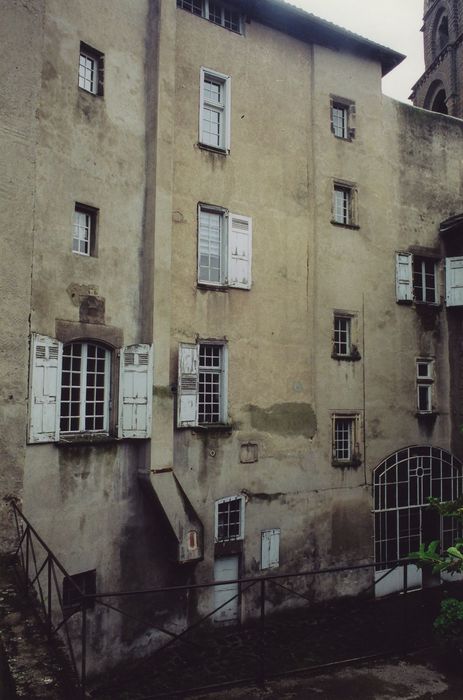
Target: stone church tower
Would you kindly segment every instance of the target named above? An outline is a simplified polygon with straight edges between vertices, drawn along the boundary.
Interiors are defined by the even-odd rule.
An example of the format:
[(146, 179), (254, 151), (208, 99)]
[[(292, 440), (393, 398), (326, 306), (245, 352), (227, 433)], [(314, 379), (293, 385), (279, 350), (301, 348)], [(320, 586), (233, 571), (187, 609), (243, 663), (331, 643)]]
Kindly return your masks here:
[(463, 0), (424, 0), (424, 13), (423, 24), (425, 72), (413, 87), (411, 97), (415, 106), (458, 117), (463, 116), (463, 9)]

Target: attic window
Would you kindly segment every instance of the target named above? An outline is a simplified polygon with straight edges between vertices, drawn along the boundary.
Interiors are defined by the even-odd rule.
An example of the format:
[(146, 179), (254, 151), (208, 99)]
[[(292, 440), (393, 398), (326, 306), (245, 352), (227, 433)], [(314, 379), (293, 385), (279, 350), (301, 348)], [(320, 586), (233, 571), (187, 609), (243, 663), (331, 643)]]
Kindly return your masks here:
[(208, 20), (213, 23), (237, 33), (242, 33), (242, 27), (241, 14), (235, 9), (228, 6), (224, 3), (216, 0), (177, 0), (177, 7), (185, 10), (193, 14)]

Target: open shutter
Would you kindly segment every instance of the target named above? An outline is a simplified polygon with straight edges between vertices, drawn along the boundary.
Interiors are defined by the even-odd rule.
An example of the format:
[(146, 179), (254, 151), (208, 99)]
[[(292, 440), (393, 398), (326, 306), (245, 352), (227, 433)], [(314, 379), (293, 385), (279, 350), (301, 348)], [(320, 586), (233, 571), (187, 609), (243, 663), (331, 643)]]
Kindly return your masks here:
[(118, 438), (149, 438), (151, 434), (153, 371), (153, 347), (148, 344), (139, 344), (125, 347), (121, 349), (120, 358), (119, 403)]
[(228, 223), (228, 248), (229, 252), (228, 269), (228, 286), (246, 289), (251, 289), (251, 269), (252, 247), (252, 218), (235, 214), (229, 214)]
[(177, 427), (187, 427), (197, 425), (198, 407), (199, 360), (199, 346), (195, 344), (179, 343), (178, 371), (177, 408)]
[(62, 343), (53, 338), (32, 333), (31, 342), (30, 379), (30, 402), (29, 443), (40, 443), (53, 442), (59, 440), (60, 395), (62, 356)]
[(450, 257), (445, 259), (446, 275), (446, 302), (447, 306), (463, 306), (463, 257)]
[(413, 301), (413, 280), (412, 261), (413, 257), (411, 253), (396, 253), (396, 300), (409, 302)]
[(348, 108), (348, 137), (352, 139), (355, 138), (356, 129), (355, 128), (355, 124), (356, 108), (355, 103), (351, 103)]
[(280, 533), (280, 529), (272, 529), (268, 530), (262, 531), (261, 536), (261, 569), (263, 570), (271, 568), (277, 568), (279, 565), (279, 553)]

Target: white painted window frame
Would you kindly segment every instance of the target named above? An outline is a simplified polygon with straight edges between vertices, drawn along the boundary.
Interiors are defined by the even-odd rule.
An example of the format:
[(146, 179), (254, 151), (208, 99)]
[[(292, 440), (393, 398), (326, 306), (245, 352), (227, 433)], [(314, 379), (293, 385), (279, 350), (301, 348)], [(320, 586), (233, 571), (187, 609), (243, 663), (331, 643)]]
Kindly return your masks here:
[[(200, 72), (200, 98), (199, 121), (199, 143), (201, 146), (226, 153), (230, 153), (231, 135), (231, 77), (205, 67), (201, 67)], [(208, 144), (205, 139), (203, 124), (205, 108), (208, 108), (222, 115), (223, 123), (219, 133), (219, 145), (214, 145)], [(207, 78), (222, 85), (223, 89), (223, 100), (220, 105), (206, 99), (204, 85)]]
[(331, 222), (336, 225), (354, 228), (358, 228), (358, 205), (357, 201), (358, 197), (357, 187), (352, 183), (345, 182), (338, 180), (334, 180), (332, 187), (332, 217)]
[[(355, 460), (360, 460), (361, 415), (357, 412), (338, 411), (332, 414), (332, 459), (334, 464), (350, 464)], [(337, 423), (342, 420), (349, 422), (349, 453), (348, 457), (342, 457), (338, 456), (338, 448), (336, 432)]]
[[(195, 343), (179, 343), (178, 368), (177, 395), (177, 428), (211, 427), (226, 424), (228, 419), (228, 346), (225, 341), (214, 339), (202, 339)], [(220, 346), (221, 350), (220, 411), (220, 422), (199, 422), (199, 416), (200, 390), (199, 386), (200, 368), (200, 347), (206, 345)], [(182, 370), (182, 353), (190, 357), (191, 371)], [(194, 417), (187, 412), (194, 413)]]
[[(210, 287), (226, 287), (250, 290), (252, 285), (252, 245), (253, 225), (252, 218), (245, 215), (233, 213), (224, 208), (200, 202), (197, 211), (197, 278), (198, 284)], [(219, 249), (220, 253), (220, 277), (219, 281), (204, 279), (201, 274), (201, 244), (203, 233), (201, 226), (202, 212), (219, 215), (221, 223), (221, 237)], [(239, 236), (244, 237), (247, 242), (247, 258), (242, 249), (238, 249)], [(237, 270), (243, 270), (243, 264), (245, 273), (238, 277)], [(242, 231), (238, 231), (238, 224), (242, 227)], [(246, 233), (243, 231), (247, 226)]]
[[(424, 357), (416, 358), (416, 377), (417, 399), (417, 412), (420, 414), (428, 414), (433, 412), (433, 400), (435, 376), (435, 363), (434, 358)], [(426, 393), (427, 408), (424, 409), (420, 407), (420, 390), (425, 389)], [(424, 366), (428, 369), (425, 375), (421, 374), (419, 370), (420, 366)]]
[[(106, 347), (100, 343), (90, 340), (69, 342), (63, 346), (63, 361), (66, 349), (69, 345), (80, 344), (82, 349), (80, 359), (81, 368), (79, 374), (80, 379), (79, 384), (80, 395), (79, 422), (79, 426), (77, 430), (62, 430), (60, 427), (60, 435), (75, 435), (85, 433), (96, 433), (109, 434), (109, 428), (110, 397), (111, 387), (111, 368), (112, 362), (111, 351)], [(104, 384), (103, 415), (103, 427), (100, 429), (90, 430), (86, 429), (85, 424), (87, 418), (86, 407), (86, 399), (88, 376), (87, 366), (88, 352), (89, 345), (94, 345), (104, 350), (105, 355)], [(64, 402), (61, 398), (60, 405), (61, 411)], [(62, 391), (62, 380), (60, 381)]]
[[(228, 398), (228, 348), (226, 343), (213, 340), (202, 340), (198, 342), (198, 409), (197, 424), (200, 425), (210, 426), (226, 424), (228, 416), (227, 414)], [(220, 378), (219, 385), (219, 396), (220, 418), (219, 422), (201, 422), (199, 419), (199, 409), (201, 392), (200, 391), (200, 383), (199, 378), (201, 373), (200, 354), (201, 346), (212, 346), (220, 348), (220, 371), (209, 370), (209, 367), (204, 371), (210, 371), (219, 374)]]
[[(236, 8), (232, 7), (229, 3), (225, 3), (221, 0), (217, 0), (216, 4), (220, 6), (221, 14), (221, 23), (212, 22), (216, 26), (219, 26), (235, 33), (242, 34), (243, 32), (243, 19), (242, 14), (238, 11), (238, 30), (236, 30), (226, 26), (225, 21), (225, 10), (228, 10), (232, 12), (237, 12)], [(209, 0), (201, 0), (201, 15), (198, 14), (189, 9), (183, 7), (182, 0), (177, 2), (177, 7), (190, 11), (193, 15), (201, 17), (211, 22), (209, 8)]]
[[(222, 498), (215, 501), (215, 510), (214, 533), (214, 542), (222, 542), (244, 540), (245, 524), (245, 499), (243, 495), (236, 495)], [(218, 535), (219, 521), (219, 505), (225, 503), (231, 502), (232, 501), (240, 501), (239, 533), (236, 537), (224, 538), (219, 539)]]
[[(333, 323), (333, 350), (335, 355), (341, 357), (350, 357), (352, 353), (352, 315), (345, 314), (337, 312), (334, 312)], [(346, 333), (347, 337), (346, 346), (346, 352), (341, 352), (339, 350), (341, 343), (337, 338), (340, 332), (337, 328), (337, 322), (346, 322)]]
[[(437, 261), (433, 258), (428, 258), (423, 256), (413, 255), (412, 258), (412, 276), (413, 296), (416, 303), (432, 305), (436, 305), (439, 303), (438, 280), (438, 266)], [(433, 265), (433, 280), (434, 284), (433, 288), (434, 296), (434, 301), (432, 301), (427, 298), (426, 276), (425, 265), (427, 261)], [(415, 275), (420, 277), (420, 287), (425, 298), (421, 300), (416, 298), (416, 289), (418, 286), (415, 282)]]

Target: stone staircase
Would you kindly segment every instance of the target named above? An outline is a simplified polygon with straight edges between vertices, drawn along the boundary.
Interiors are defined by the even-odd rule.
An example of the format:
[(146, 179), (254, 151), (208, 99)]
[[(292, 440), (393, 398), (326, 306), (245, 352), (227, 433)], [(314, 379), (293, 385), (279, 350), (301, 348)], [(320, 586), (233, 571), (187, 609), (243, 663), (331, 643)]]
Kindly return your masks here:
[(39, 619), (33, 602), (21, 592), (13, 559), (9, 557), (0, 557), (0, 700), (74, 700), (78, 698), (72, 673), (63, 651), (55, 639), (50, 641), (47, 637), (44, 627)]

